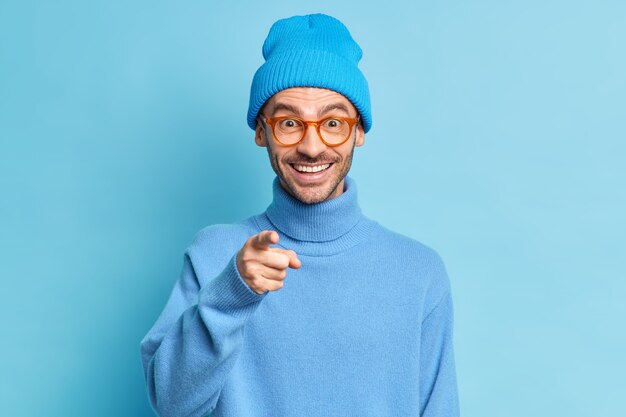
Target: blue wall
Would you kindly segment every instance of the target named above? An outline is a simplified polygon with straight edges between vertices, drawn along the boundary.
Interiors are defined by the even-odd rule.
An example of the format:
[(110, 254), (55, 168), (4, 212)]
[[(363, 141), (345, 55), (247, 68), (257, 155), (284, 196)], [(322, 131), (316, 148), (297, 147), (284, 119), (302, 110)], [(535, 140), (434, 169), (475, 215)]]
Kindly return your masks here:
[(260, 48), (272, 22), (281, 17), (320, 11), (342, 18), (364, 50), (362, 68), (371, 86), (374, 124), (363, 147), (357, 148), (351, 174), (358, 181), (363, 212), (382, 224), (436, 248), (445, 260), (451, 280), (455, 305), (455, 343), (462, 414), (467, 417), (578, 416), (614, 416), (626, 413), (620, 395), (625, 392), (626, 242), (626, 122), (626, 4), (622, 1), (384, 1), (373, 7), (357, 1), (320, 1), (315, 8), (287, 1), (239, 2), (2, 1), (0, 8), (0, 413), (7, 416), (151, 416), (139, 356), (139, 343), (160, 312), (182, 267), (182, 254), (196, 231), (209, 224), (232, 222), (264, 210), (270, 202), (272, 173), (265, 150), (256, 146), (245, 120), (250, 80), (262, 60)]

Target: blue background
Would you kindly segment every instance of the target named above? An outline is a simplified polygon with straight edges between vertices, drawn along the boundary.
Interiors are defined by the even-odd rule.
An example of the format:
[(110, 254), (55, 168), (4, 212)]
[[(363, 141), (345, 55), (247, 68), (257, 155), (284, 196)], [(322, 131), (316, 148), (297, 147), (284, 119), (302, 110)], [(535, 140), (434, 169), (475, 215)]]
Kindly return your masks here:
[(368, 6), (358, 1), (319, 1), (315, 7), (299, 2), (0, 1), (0, 414), (4, 416), (151, 416), (139, 355), (139, 343), (158, 316), (181, 269), (183, 252), (197, 230), (212, 223), (229, 223), (263, 211), (270, 202), (272, 172), (265, 149), (257, 147), (245, 122), (251, 76), (262, 62), (261, 46), (271, 24), (279, 17), (325, 11), (343, 20), (365, 52), (360, 65), (371, 86), (373, 126), (363, 147), (356, 149), (351, 175), (357, 180), (363, 212), (387, 227), (426, 243), (441, 253), (450, 275), (455, 305), (455, 347), (462, 416), (623, 416), (626, 366), (626, 275), (626, 171), (626, 3), (621, 1), (385, 1)]

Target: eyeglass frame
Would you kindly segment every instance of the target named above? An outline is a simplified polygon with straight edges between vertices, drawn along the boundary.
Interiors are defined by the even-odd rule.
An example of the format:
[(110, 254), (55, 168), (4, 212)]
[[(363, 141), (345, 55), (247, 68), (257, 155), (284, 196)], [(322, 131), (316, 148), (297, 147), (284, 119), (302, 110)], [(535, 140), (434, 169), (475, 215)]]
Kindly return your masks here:
[[(358, 126), (361, 122), (359, 114), (356, 118), (335, 116), (331, 116), (315, 121), (307, 121), (297, 117), (292, 116), (264, 117), (260, 118), (265, 124), (271, 127), (273, 137), (277, 142), (283, 146), (294, 146), (300, 143), (306, 135), (307, 130), (309, 126), (315, 126), (317, 134), (320, 139), (326, 146), (333, 147), (339, 146), (345, 143), (351, 136), (354, 126)], [(346, 121), (349, 125), (349, 130), (346, 138), (339, 143), (335, 144), (331, 144), (325, 141), (322, 136), (320, 130), (320, 125), (324, 122), (331, 119), (334, 119)], [(304, 124), (304, 128), (300, 139), (292, 144), (286, 144), (280, 141), (276, 135), (275, 130), (275, 126), (277, 122), (289, 119), (298, 120)]]

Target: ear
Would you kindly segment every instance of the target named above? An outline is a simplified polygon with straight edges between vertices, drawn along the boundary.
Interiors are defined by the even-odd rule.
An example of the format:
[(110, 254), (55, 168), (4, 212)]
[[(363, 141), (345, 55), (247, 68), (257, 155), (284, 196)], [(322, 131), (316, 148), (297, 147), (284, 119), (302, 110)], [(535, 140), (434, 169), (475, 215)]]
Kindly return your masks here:
[(261, 122), (257, 119), (257, 122), (255, 132), (255, 143), (260, 147), (266, 147), (267, 145), (265, 133), (266, 133), (264, 128)]
[(361, 146), (364, 144), (365, 136), (364, 130), (361, 122), (357, 125), (356, 132), (356, 137), (355, 146)]

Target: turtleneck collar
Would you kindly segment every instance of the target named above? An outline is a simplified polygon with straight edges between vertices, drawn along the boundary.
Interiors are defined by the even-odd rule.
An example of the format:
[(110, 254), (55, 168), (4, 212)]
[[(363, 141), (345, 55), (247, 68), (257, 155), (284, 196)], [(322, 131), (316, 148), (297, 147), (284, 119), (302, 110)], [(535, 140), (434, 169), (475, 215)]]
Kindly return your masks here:
[[(357, 187), (354, 179), (347, 174), (344, 178), (344, 192), (338, 196), (319, 203), (307, 204), (302, 202), (287, 192), (280, 184), (279, 176), (275, 176), (272, 184), (273, 200), (264, 213), (255, 217), (260, 230), (272, 229), (277, 231), (281, 237), (278, 246), (283, 246), (289, 249), (297, 248), (301, 253), (315, 255), (324, 255), (333, 253), (354, 245), (361, 241), (371, 227), (373, 222), (363, 215), (357, 199)], [(326, 242), (320, 245), (315, 243)]]

